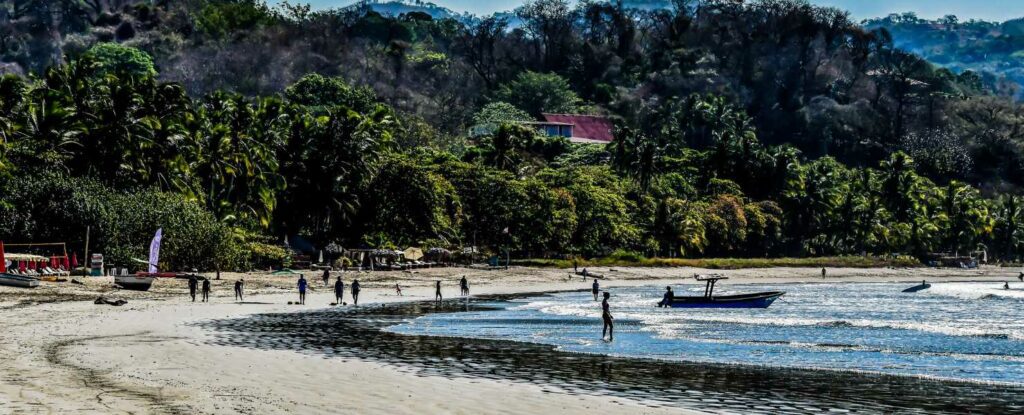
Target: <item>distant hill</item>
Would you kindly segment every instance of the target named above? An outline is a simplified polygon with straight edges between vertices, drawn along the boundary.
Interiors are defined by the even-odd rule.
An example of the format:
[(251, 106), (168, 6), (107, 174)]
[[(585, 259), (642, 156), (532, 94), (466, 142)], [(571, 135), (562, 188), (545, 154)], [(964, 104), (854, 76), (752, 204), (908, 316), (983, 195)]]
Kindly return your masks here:
[(345, 8), (347, 9), (362, 8), (368, 8), (382, 15), (391, 16), (398, 16), (404, 14), (417, 12), (429, 15), (435, 19), (453, 18), (457, 20), (464, 20), (470, 18), (472, 15), (459, 13), (445, 7), (430, 2), (414, 1), (405, 1), (399, 0), (387, 1), (363, 0)]
[[(1000, 87), (1003, 93), (1021, 96), (1021, 87), (1024, 83), (1024, 19), (1015, 19), (1001, 23), (973, 20), (961, 22), (954, 15), (934, 20), (920, 19), (909, 13), (864, 21), (866, 29), (886, 29), (891, 35), (896, 46), (920, 55), (929, 61), (958, 73), (969, 70), (983, 74), (989, 83)], [(1001, 78), (1011, 82), (1000, 82)]]

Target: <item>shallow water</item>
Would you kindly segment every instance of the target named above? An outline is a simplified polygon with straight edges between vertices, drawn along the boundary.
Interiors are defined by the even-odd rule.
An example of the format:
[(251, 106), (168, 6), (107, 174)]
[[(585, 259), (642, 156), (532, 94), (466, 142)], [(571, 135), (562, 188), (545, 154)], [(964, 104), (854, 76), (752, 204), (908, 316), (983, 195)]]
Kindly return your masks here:
[[(664, 361), (590, 353), (572, 353), (549, 344), (509, 341), (494, 334), (465, 333), (480, 338), (398, 334), (394, 332), (440, 317), (460, 319), (468, 315), (496, 316), (514, 307), (574, 294), (555, 294), (526, 301), (512, 297), (481, 298), (463, 302), (448, 301), (437, 307), (430, 302), (338, 308), (313, 312), (257, 315), (245, 318), (208, 321), (196, 325), (216, 332), (212, 343), (229, 346), (292, 351), (331, 358), (378, 361), (418, 375), (493, 379), (534, 384), (550, 392), (624, 397), (651, 407), (681, 407), (715, 412), (753, 414), (844, 412), (865, 413), (1024, 413), (1024, 387), (943, 381), (914, 377), (759, 366)], [(593, 323), (579, 317), (563, 316), (564, 321), (576, 321), (579, 329), (593, 334)], [(500, 320), (490, 331), (509, 323)]]
[[(388, 329), (398, 333), (522, 341), (556, 346), (559, 350), (641, 358), (780, 367), (858, 371), (953, 380), (1024, 385), (1024, 290), (1003, 290), (998, 283), (934, 283), (931, 289), (907, 295), (899, 291), (911, 284), (870, 283), (772, 285), (725, 285), (719, 293), (784, 290), (788, 293), (768, 309), (660, 309), (654, 307), (665, 287), (613, 288), (611, 304), (617, 331), (614, 343), (601, 341), (600, 307), (589, 292), (560, 293), (487, 304), (497, 310), (428, 315)], [(677, 295), (702, 295), (703, 286), (674, 286)]]

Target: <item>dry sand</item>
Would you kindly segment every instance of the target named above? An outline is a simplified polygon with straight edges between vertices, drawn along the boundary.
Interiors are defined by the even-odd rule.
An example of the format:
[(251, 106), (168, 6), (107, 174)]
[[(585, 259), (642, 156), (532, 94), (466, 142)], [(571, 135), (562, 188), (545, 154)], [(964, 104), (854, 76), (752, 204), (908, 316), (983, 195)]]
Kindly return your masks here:
[[(319, 273), (306, 273), (314, 290), (308, 297), (306, 306), (286, 305), (296, 299), (293, 276), (223, 274), (223, 280), (215, 281), (211, 304), (188, 302), (185, 281), (160, 280), (146, 293), (116, 290), (110, 278), (79, 278), (85, 284), (47, 283), (35, 290), (0, 287), (0, 413), (315, 413), (406, 414), (551, 413), (574, 414), (605, 410), (617, 413), (684, 413), (677, 409), (651, 408), (627, 399), (579, 394), (521, 383), (421, 375), (401, 366), (356, 360), (330, 359), (296, 351), (266, 351), (209, 344), (213, 333), (191, 324), (208, 319), (241, 317), (255, 313), (304, 311), (328, 306), (334, 295), (320, 284)], [(580, 277), (570, 279), (567, 270), (520, 268), (492, 271), (452, 268), (410, 272), (344, 273), (346, 284), (357, 277), (363, 285), (362, 304), (432, 299), (434, 280), (445, 280), (445, 295), (456, 295), (458, 277), (468, 275), (474, 294), (518, 293), (589, 288)], [(971, 280), (1001, 281), (1015, 279), (1019, 270), (989, 267), (979, 270), (893, 269), (830, 269), (826, 281), (870, 281)], [(613, 269), (592, 268), (590, 272), (604, 276), (603, 287), (679, 282), (703, 270), (626, 268)], [(730, 283), (822, 281), (819, 269), (776, 268), (718, 271), (733, 278)], [(246, 304), (236, 304), (232, 297), (232, 284), (239, 276), (247, 280)], [(129, 300), (123, 308), (92, 304), (92, 300), (101, 295)], [(398, 281), (407, 295), (398, 298), (392, 288)]]

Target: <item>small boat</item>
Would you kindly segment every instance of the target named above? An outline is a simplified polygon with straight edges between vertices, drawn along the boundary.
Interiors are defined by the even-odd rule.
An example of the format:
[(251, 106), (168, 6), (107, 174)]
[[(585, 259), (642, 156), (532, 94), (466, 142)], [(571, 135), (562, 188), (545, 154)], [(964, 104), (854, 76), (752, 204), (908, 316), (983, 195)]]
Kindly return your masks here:
[(142, 291), (148, 291), (151, 287), (156, 278), (174, 278), (178, 275), (174, 273), (159, 273), (157, 269), (157, 265), (159, 261), (159, 254), (162, 238), (162, 227), (156, 233), (150, 244), (149, 261), (135, 260), (148, 265), (148, 272), (138, 272), (134, 274), (129, 274), (115, 275), (114, 280), (115, 284), (124, 289)]
[(114, 283), (119, 287), (130, 290), (144, 291), (148, 291), (151, 287), (157, 275), (144, 272), (139, 272), (135, 274), (117, 275), (114, 278)]
[(720, 296), (713, 296), (714, 285), (720, 280), (728, 279), (728, 277), (717, 275), (695, 275), (695, 280), (706, 282), (706, 286), (704, 296), (698, 297), (694, 296), (674, 297), (669, 306), (673, 308), (767, 308), (777, 299), (786, 293), (782, 291), (776, 291)]
[(920, 291), (925, 290), (931, 287), (931, 285), (924, 281), (921, 282), (923, 283), (902, 290), (903, 293), (912, 293)]
[(39, 286), (40, 282), (39, 278), (28, 276), (5, 273), (0, 273), (0, 285), (23, 288), (35, 288)]

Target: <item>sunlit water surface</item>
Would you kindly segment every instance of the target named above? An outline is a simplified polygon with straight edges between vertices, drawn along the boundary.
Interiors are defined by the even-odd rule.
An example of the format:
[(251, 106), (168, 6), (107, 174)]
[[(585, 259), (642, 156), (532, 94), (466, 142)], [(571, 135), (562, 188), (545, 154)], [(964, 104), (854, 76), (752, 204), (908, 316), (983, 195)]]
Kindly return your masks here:
[[(617, 327), (614, 343), (601, 341), (600, 307), (589, 292), (559, 293), (488, 304), (498, 310), (429, 314), (387, 329), (397, 333), (522, 341), (553, 345), (564, 351), (684, 361), (858, 371), (956, 380), (1024, 385), (1024, 285), (1013, 284), (1015, 289), (1003, 290), (1001, 283), (934, 283), (931, 289), (906, 295), (900, 291), (913, 283), (833, 283), (766, 285), (719, 285), (715, 294), (784, 290), (788, 293), (768, 309), (655, 309), (665, 287), (612, 288), (612, 309)], [(702, 295), (702, 285), (674, 286), (677, 295)]]

